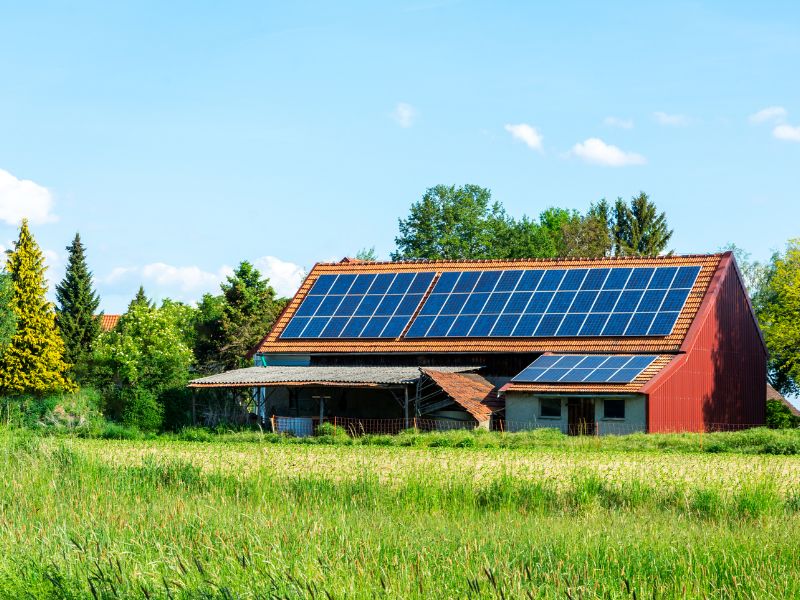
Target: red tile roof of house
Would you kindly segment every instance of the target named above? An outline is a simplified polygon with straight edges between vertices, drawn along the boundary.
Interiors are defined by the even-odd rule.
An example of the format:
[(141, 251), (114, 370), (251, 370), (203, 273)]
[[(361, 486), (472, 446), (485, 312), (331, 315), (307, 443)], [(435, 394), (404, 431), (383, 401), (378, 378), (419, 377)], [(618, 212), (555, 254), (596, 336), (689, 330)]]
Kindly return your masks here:
[(102, 332), (106, 332), (110, 331), (115, 328), (121, 316), (122, 315), (116, 314), (101, 314), (100, 317), (100, 327)]
[[(622, 257), (587, 259), (481, 260), (382, 262), (362, 262), (354, 261), (316, 264), (256, 351), (266, 353), (357, 353), (438, 352), (442, 353), (465, 352), (504, 352), (667, 353), (678, 352), (705, 296), (712, 278), (725, 254), (645, 257)], [(416, 338), (373, 339), (281, 339), (280, 335), (319, 276), (324, 274), (434, 271), (439, 274), (446, 271), (518, 269), (546, 269), (615, 266), (700, 266), (700, 271), (694, 286), (670, 335), (659, 337), (457, 338), (422, 339)]]

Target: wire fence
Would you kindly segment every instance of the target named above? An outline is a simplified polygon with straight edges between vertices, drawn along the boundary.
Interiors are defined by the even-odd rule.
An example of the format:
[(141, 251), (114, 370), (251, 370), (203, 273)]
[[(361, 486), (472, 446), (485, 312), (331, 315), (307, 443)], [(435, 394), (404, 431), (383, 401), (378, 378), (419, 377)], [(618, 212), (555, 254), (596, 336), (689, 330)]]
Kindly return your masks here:
[[(555, 420), (513, 421), (498, 418), (478, 425), (475, 421), (448, 419), (431, 419), (418, 417), (385, 419), (343, 417), (302, 417), (272, 416), (266, 425), (274, 432), (300, 437), (312, 436), (330, 432), (326, 428), (320, 429), (320, 424), (329, 424), (353, 437), (365, 435), (396, 435), (408, 430), (420, 432), (440, 432), (461, 430), (465, 431), (481, 429), (510, 433), (544, 429), (553, 429), (569, 435), (586, 435), (590, 436), (613, 435), (626, 435), (648, 431), (646, 424), (607, 420), (571, 423)], [(657, 433), (704, 433), (740, 431), (756, 427), (763, 427), (765, 424), (710, 423), (698, 423), (687, 422), (668, 425), (660, 424)]]

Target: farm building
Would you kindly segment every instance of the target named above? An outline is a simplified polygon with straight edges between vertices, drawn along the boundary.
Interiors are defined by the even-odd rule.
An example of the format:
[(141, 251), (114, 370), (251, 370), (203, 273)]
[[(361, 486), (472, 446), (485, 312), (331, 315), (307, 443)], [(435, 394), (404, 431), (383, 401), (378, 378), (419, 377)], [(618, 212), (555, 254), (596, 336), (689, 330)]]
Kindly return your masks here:
[(765, 423), (766, 349), (732, 253), (708, 255), (543, 260), (370, 262), (346, 259), (339, 263), (317, 263), (253, 355), (255, 366), (195, 380), (189, 385), (196, 388), (252, 388), (252, 411), (262, 419), (285, 418), (285, 428), (311, 426), (320, 419), (357, 420), (364, 429), (379, 421), (400, 430), (411, 423), (432, 423), (431, 427), (461, 426), (514, 429), (553, 426), (572, 433), (695, 431), (721, 426), (738, 427)]

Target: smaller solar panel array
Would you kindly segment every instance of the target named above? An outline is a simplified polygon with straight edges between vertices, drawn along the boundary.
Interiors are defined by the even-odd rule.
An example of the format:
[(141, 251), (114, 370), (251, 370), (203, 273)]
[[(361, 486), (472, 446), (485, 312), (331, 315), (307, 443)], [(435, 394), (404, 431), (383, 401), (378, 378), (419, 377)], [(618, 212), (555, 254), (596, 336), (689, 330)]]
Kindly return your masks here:
[(652, 355), (542, 355), (518, 375), (513, 378), (513, 382), (536, 383), (628, 383), (632, 381), (658, 357)]
[(281, 335), (282, 338), (396, 338), (402, 333), (419, 305), (435, 274), (431, 272), (320, 275)]

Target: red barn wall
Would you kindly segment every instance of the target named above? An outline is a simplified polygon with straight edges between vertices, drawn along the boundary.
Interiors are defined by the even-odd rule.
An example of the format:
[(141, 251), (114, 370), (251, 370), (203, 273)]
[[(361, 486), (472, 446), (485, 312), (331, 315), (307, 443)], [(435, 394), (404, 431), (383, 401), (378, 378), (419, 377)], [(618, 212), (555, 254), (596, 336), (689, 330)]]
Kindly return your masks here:
[(682, 347), (683, 354), (679, 355), (652, 381), (642, 391), (648, 394), (648, 429), (652, 432), (679, 431), (697, 431), (705, 429), (722, 428), (726, 425), (756, 425), (765, 423), (766, 371), (766, 351), (748, 297), (732, 256), (727, 254), (722, 259), (702, 305)]

